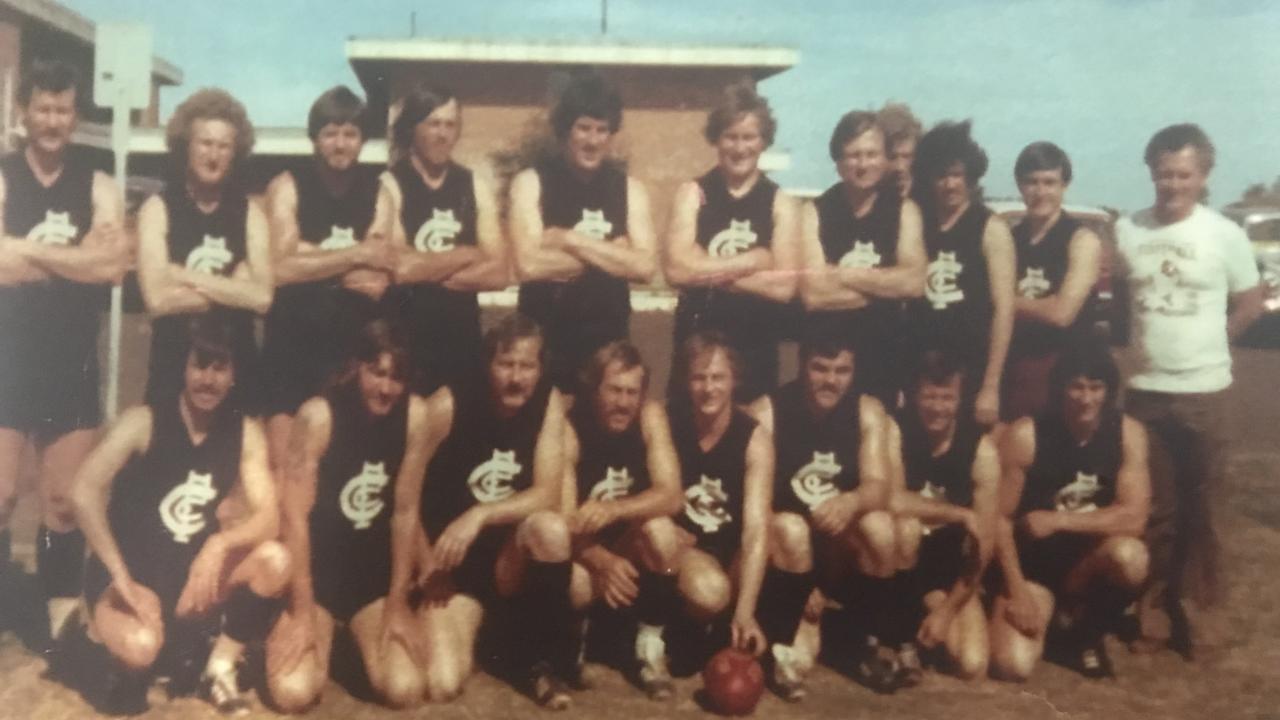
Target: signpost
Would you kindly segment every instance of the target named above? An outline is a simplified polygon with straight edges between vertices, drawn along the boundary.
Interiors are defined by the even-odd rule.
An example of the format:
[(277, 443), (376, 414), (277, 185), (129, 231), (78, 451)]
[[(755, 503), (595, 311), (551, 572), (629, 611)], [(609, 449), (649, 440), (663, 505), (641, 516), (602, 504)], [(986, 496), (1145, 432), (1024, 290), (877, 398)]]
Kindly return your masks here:
[[(125, 201), (131, 110), (145, 108), (151, 103), (152, 31), (148, 25), (123, 23), (98, 24), (96, 33), (93, 90), (94, 101), (97, 106), (110, 108), (112, 112), (111, 144), (114, 157), (114, 175), (121, 194), (121, 208)], [(112, 288), (109, 327), (109, 347), (106, 407), (108, 419), (114, 419), (118, 411), (119, 399), (120, 357), (122, 314), (122, 285), (117, 284)]]

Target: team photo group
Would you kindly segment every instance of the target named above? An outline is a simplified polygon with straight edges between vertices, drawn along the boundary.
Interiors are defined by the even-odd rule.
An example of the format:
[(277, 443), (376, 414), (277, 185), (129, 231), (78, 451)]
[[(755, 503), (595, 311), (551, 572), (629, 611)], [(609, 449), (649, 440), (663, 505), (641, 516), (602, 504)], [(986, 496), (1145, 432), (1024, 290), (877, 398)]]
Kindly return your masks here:
[[(820, 662), (881, 694), (907, 691), (931, 672), (1020, 683), (1043, 658), (1095, 679), (1114, 674), (1103, 638), (1117, 636), (1133, 653), (1174, 652), (1193, 662), (1202, 636), (1184, 602), (1212, 607), (1222, 588), (1212, 509), (1224, 469), (1231, 340), (1262, 313), (1258, 270), (1243, 230), (1202, 203), (1215, 156), (1213, 142), (1193, 123), (1161, 128), (1131, 154), (1150, 169), (1152, 206), (1116, 221), (1114, 247), (1062, 207), (1073, 176), (1068, 152), (1047, 140), (1026, 146), (1011, 169), (1026, 208), (1012, 227), (982, 201), (988, 161), (966, 121), (925, 126), (901, 103), (838, 117), (827, 148), (839, 181), (811, 200), (789, 196), (760, 169), (777, 127), (769, 104), (749, 82), (727, 87), (705, 118), (715, 166), (677, 187), (665, 225), (654, 222), (649, 191), (618, 156), (624, 100), (601, 74), (575, 72), (545, 112), (547, 142), (510, 177), (489, 177), (454, 160), (466, 110), (448, 89), (427, 82), (405, 94), (388, 128), (389, 166), (360, 165), (362, 145), (384, 125), (349, 88), (335, 87), (314, 100), (307, 121), (314, 152), (252, 195), (244, 174), (255, 140), (245, 107), (222, 89), (200, 89), (177, 106), (165, 129), (170, 173), (127, 223), (118, 185), (70, 141), (88, 89), (67, 64), (38, 61), (22, 77), (17, 99), (26, 142), (0, 161), (0, 627), (19, 631), (57, 679), (105, 715), (141, 714), (159, 678), (172, 696), (198, 695), (232, 716), (263, 705), (297, 714), (317, 706), (338, 665), (356, 667), (372, 698), (393, 708), (457, 701), (477, 668), (502, 677), (538, 706), (561, 711), (590, 689), (599, 658), (657, 702), (728, 647), (759, 660), (765, 686), (789, 703), (804, 700), (807, 674)], [(100, 405), (99, 330), (110, 287), (135, 270), (150, 328), (145, 400), (107, 423)], [(632, 289), (660, 283), (676, 293), (668, 376), (631, 339)], [(34, 448), (40, 503), (34, 576), (9, 559), (24, 448)], [(1130, 351), (1123, 376), (1098, 325), (1095, 289), (1106, 275), (1115, 291), (1113, 317)], [(478, 294), (518, 286), (517, 309), (482, 312)]]

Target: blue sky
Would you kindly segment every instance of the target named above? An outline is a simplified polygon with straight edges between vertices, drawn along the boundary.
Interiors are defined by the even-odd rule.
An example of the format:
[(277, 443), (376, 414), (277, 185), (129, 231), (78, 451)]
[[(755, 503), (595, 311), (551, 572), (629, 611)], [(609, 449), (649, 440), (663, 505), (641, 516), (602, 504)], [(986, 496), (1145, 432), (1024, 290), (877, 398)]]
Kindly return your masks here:
[[(1140, 156), (1153, 131), (1172, 122), (1198, 121), (1218, 147), (1218, 168), (1211, 179), (1212, 205), (1226, 204), (1252, 182), (1271, 182), (1280, 172), (1280, 4), (1264, 0), (1073, 0), (1067, 1), (921, 0), (780, 0), (609, 0), (609, 36), (624, 41), (782, 45), (800, 50), (800, 65), (762, 84), (780, 116), (779, 147), (791, 153), (793, 168), (777, 176), (786, 186), (823, 187), (834, 178), (825, 150), (827, 137), (838, 116), (851, 108), (876, 108), (888, 98), (909, 102), (928, 125), (940, 119), (973, 117), (976, 136), (990, 154), (991, 168), (984, 183), (991, 196), (1016, 194), (1010, 170), (1017, 153), (1027, 142), (1044, 139), (1060, 143), (1072, 156), (1077, 177), (1068, 200), (1134, 209), (1149, 203), (1151, 189)], [(600, 0), (471, 0), (462, 3), (439, 0), (220, 0), (214, 3), (195, 0), (62, 0), (94, 21), (145, 21), (155, 27), (156, 52), (183, 68), (185, 85), (164, 92), (165, 114), (188, 92), (204, 85), (222, 85), (242, 99), (259, 125), (303, 125), (308, 105), (320, 91), (338, 82), (356, 84), (342, 51), (348, 36), (407, 36), (413, 11), (419, 36), (537, 39), (599, 38)]]

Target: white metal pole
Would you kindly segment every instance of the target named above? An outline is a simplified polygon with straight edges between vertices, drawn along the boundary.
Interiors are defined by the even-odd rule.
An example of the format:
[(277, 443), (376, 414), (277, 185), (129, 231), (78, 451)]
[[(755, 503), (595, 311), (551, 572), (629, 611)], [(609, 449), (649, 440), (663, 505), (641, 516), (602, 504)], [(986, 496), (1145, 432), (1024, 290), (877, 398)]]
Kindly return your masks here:
[[(122, 317), (122, 282), (114, 285), (111, 290), (111, 304), (109, 318), (109, 344), (106, 412), (109, 420), (114, 420), (119, 410), (119, 393)], [(121, 207), (125, 207), (126, 197), (128, 144), (130, 132), (130, 107), (127, 96), (127, 88), (121, 83), (112, 111), (112, 144), (114, 155), (115, 180), (119, 190)]]

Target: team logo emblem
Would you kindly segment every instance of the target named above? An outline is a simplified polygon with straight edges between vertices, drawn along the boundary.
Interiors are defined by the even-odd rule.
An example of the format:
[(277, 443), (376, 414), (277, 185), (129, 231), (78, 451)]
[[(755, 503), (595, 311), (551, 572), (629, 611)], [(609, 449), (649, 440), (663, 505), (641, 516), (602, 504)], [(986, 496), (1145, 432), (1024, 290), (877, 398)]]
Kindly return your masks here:
[(1159, 271), (1139, 280), (1134, 283), (1137, 304), (1141, 310), (1168, 316), (1186, 316), (1196, 314), (1199, 310), (1199, 298), (1196, 286), (1185, 276), (1178, 264), (1172, 259), (1166, 259), (1161, 264)]
[(964, 266), (956, 260), (955, 252), (940, 252), (935, 260), (929, 263), (927, 270), (926, 297), (934, 309), (940, 310), (946, 309), (949, 305), (964, 300), (964, 292), (956, 286), (956, 281), (962, 271)]
[(202, 511), (204, 506), (216, 498), (217, 492), (212, 485), (212, 473), (197, 473), (192, 469), (183, 483), (173, 488), (162, 500), (158, 509), (163, 524), (172, 534), (175, 542), (186, 544), (192, 536), (205, 529), (206, 521)]
[(467, 484), (476, 500), (482, 503), (496, 502), (512, 496), (515, 491), (512, 485), (513, 478), (522, 471), (522, 465), (515, 461), (515, 451), (500, 451), (495, 449), (491, 458), (477, 466), (468, 477)]
[(444, 209), (432, 208), (432, 217), (424, 222), (419, 228), (414, 239), (414, 245), (420, 252), (445, 252), (455, 248), (454, 240), (462, 229), (462, 225), (455, 217), (452, 209)]
[(701, 474), (699, 483), (685, 490), (685, 515), (706, 533), (715, 533), (723, 526), (731, 522), (732, 518), (727, 509), (728, 498), (722, 487), (720, 478), (711, 478)]
[(1055, 506), (1058, 511), (1071, 512), (1090, 512), (1098, 509), (1094, 499), (1100, 489), (1097, 474), (1077, 472), (1075, 480), (1059, 490), (1055, 497)]
[(1044, 275), (1044, 268), (1028, 267), (1022, 279), (1018, 282), (1017, 291), (1020, 296), (1031, 299), (1043, 298), (1049, 294), (1050, 284)]
[(752, 249), (757, 243), (758, 235), (751, 228), (750, 219), (741, 221), (731, 220), (729, 227), (718, 232), (708, 243), (708, 254), (713, 257), (732, 257)]
[(349, 227), (333, 225), (331, 229), (330, 235), (319, 244), (319, 249), (327, 251), (334, 251), (347, 249), (355, 246), (357, 243), (353, 229)]
[(619, 469), (608, 467), (604, 478), (597, 482), (592, 488), (589, 494), (589, 500), (596, 501), (609, 501), (624, 497), (629, 494), (634, 481), (626, 467)]
[(605, 218), (603, 210), (589, 210), (584, 208), (582, 212), (582, 219), (573, 227), (574, 231), (597, 240), (603, 240), (607, 238), (613, 227), (612, 223)]
[(880, 265), (882, 257), (875, 249), (874, 244), (870, 242), (855, 241), (853, 247), (841, 257), (838, 263), (838, 267), (857, 268), (874, 268)]
[(935, 484), (930, 481), (926, 481), (924, 486), (919, 494), (924, 498), (942, 501), (947, 501), (947, 495), (946, 488)]
[(28, 232), (26, 239), (49, 245), (68, 245), (78, 232), (78, 227), (71, 223), (69, 212), (55, 212), (47, 209), (45, 219), (36, 225)]
[(186, 260), (186, 268), (212, 275), (221, 274), (232, 261), (232, 255), (226, 246), (225, 237), (215, 237), (207, 234), (203, 236), (201, 244), (190, 252)]
[(352, 521), (355, 529), (364, 529), (369, 527), (372, 521), (381, 513), (385, 504), (381, 497), (381, 493), (389, 481), (384, 462), (373, 463), (365, 462), (361, 472), (349, 480), (344, 486), (339, 497), (339, 505), (344, 516)]
[(811, 509), (838, 495), (839, 491), (832, 479), (842, 471), (842, 466), (836, 462), (834, 452), (823, 453), (814, 451), (812, 461), (798, 469), (789, 482), (795, 495)]

